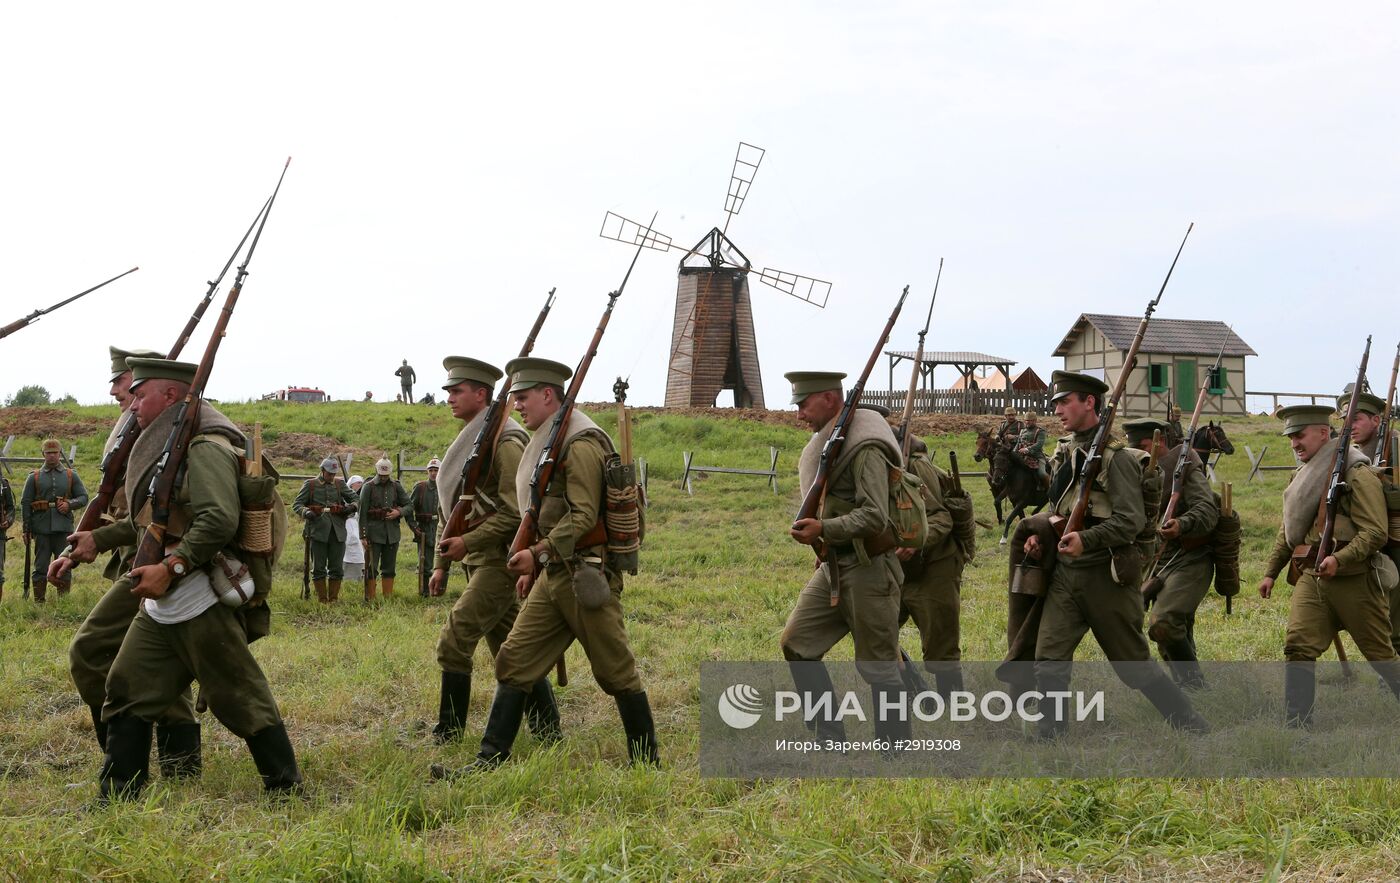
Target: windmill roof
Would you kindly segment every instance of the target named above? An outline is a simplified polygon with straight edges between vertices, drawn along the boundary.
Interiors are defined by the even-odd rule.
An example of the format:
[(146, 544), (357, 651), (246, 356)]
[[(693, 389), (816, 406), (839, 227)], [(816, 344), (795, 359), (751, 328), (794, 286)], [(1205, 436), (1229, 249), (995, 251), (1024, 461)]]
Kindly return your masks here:
[[(1224, 322), (1213, 320), (1153, 319), (1149, 323), (1140, 351), (1145, 353), (1214, 355), (1220, 351), (1223, 343), (1225, 356), (1254, 356), (1258, 354)], [(1130, 348), (1142, 317), (1084, 313), (1080, 316), (1054, 351), (1055, 356), (1068, 356), (1072, 342), (1092, 324), (1117, 350), (1125, 351)]]
[[(925, 351), (923, 355), (923, 363), (928, 364), (1000, 365), (1009, 365), (1016, 364), (1016, 360), (999, 356), (972, 351)], [(905, 351), (887, 350), (886, 354), (897, 358), (912, 360), (916, 358), (916, 353), (912, 351)]]

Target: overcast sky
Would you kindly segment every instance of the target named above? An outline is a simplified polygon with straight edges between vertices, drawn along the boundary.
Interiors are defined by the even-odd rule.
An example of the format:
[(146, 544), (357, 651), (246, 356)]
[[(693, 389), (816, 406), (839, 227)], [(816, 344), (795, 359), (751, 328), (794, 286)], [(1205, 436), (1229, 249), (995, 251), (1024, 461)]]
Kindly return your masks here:
[[(560, 299), (535, 353), (575, 364), (632, 254), (597, 234), (606, 210), (646, 221), (688, 246), (723, 221), (724, 194), (740, 139), (768, 150), (731, 236), (754, 262), (832, 281), (830, 304), (820, 311), (754, 281), (753, 301), (767, 402), (786, 407), (785, 370), (824, 368), (859, 372), (902, 285), (914, 288), (892, 344), (912, 350), (940, 256), (947, 258), (929, 348), (979, 350), (1010, 357), (1048, 377), (1054, 348), (1081, 311), (1138, 314), (1160, 284), (1188, 222), (1197, 223), (1158, 315), (1228, 321), (1261, 355), (1247, 366), (1250, 389), (1333, 390), (1351, 379), (1368, 326), (1377, 333), (1372, 383), (1384, 385), (1397, 339), (1397, 12), (1393, 4), (1239, 3), (820, 3), (400, 4), (243, 2), (235, 5), (70, 3), (9, 6), (0, 48), (4, 116), (2, 324), (138, 264), (143, 269), (3, 340), (3, 395), (32, 382), (90, 403), (106, 400), (107, 344), (166, 348), (274, 184), (286, 155), (294, 158), (208, 387), (214, 398), (249, 398), (288, 384), (319, 386), (337, 398), (393, 398), (401, 358), (416, 366), (423, 390), (441, 385), (443, 355), (468, 354), (501, 364), (514, 355), (550, 286)], [(634, 403), (662, 401), (679, 254), (644, 253), (619, 305), (582, 397), (605, 400), (615, 376), (631, 374)], [(213, 310), (185, 355), (203, 352)]]

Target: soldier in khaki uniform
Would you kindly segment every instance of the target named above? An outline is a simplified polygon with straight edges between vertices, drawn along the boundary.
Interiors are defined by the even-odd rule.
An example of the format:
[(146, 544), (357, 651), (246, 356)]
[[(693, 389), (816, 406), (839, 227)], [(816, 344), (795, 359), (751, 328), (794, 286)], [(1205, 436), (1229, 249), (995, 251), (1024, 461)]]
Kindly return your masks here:
[[(889, 514), (889, 469), (903, 466), (899, 446), (887, 422), (872, 410), (856, 409), (850, 415), (840, 456), (830, 469), (824, 504), (817, 517), (797, 520), (789, 532), (799, 544), (824, 545), (828, 554), (802, 590), (782, 632), (781, 647), (799, 691), (817, 696), (833, 691), (831, 679), (821, 660), (842, 637), (852, 636), (858, 672), (871, 687), (877, 708), (883, 695), (901, 693), (898, 634), (903, 570), (895, 554)], [(815, 480), (822, 449), (843, 407), (842, 372), (790, 372), (784, 376), (791, 382), (799, 419), (814, 431), (799, 460), (799, 477), (804, 495)], [(892, 740), (908, 738), (910, 720), (875, 720), (876, 735)], [(820, 738), (845, 736), (839, 721), (817, 720), (808, 722)], [(833, 606), (833, 567), (840, 590)]]
[[(599, 686), (616, 701), (626, 737), (629, 759), (633, 763), (659, 763), (653, 715), (626, 635), (620, 598), (624, 586), (621, 573), (609, 566), (604, 523), (606, 460), (615, 451), (612, 440), (580, 410), (574, 410), (556, 453), (558, 464), (549, 487), (543, 490), (537, 543), (515, 554), (506, 564), (521, 590), (527, 587), (531, 572), (539, 574), (496, 658), (497, 688), (476, 761), (467, 769), (495, 767), (508, 758), (531, 692), (575, 639), (583, 648)], [(516, 406), (527, 429), (536, 433), (523, 455), (515, 481), (517, 502), (523, 510), (530, 503), (529, 485), (553, 421), (562, 404), (565, 385), (572, 373), (570, 367), (547, 359), (518, 357), (506, 365)], [(434, 767), (434, 776), (449, 775), (443, 767)]]
[(1004, 419), (993, 432), (994, 447), (990, 465), (990, 485), (994, 494), (999, 494), (1005, 486), (1010, 467), (1009, 460), (1012, 451), (1016, 446), (1020, 436), (1025, 427), (1019, 417), (1015, 407), (1009, 405), (1004, 408)]
[[(98, 746), (105, 748), (106, 727), (100, 716), (106, 699), (106, 678), (124, 637), (140, 608), (140, 601), (119, 578), (130, 569), (139, 535), (130, 521), (125, 487), (118, 487), (102, 519), (105, 524), (89, 534), (77, 533), (68, 537), (71, 545), (90, 537), (95, 553), (114, 552), (103, 574), (113, 584), (88, 614), (69, 645), (70, 672), (80, 695), (91, 711)], [(157, 754), (162, 777), (170, 778), (198, 777), (201, 772), (201, 728), (195, 714), (192, 693), (187, 689), (155, 722)], [(112, 377), (109, 393), (123, 409), (103, 454), (115, 444), (117, 429), (125, 422), (133, 399), (129, 389), (133, 379), (127, 358), (158, 358), (163, 355), (152, 350), (109, 347)], [(49, 579), (57, 583), (66, 580), (74, 561), (66, 554), (50, 564)], [(116, 479), (124, 483), (124, 473)]]
[[(1353, 423), (1353, 443), (1373, 464), (1379, 461), (1380, 447), (1379, 432), (1381, 416), (1385, 408), (1384, 399), (1364, 391), (1357, 398), (1355, 419)], [(1337, 399), (1337, 412), (1344, 417), (1352, 397), (1351, 387), (1349, 383), (1346, 392)]]
[[(521, 522), (514, 483), (529, 436), (516, 420), (508, 417), (490, 455), (490, 466), (478, 484), (467, 533), (445, 541), (436, 561), (429, 591), (436, 596), (443, 593), (451, 563), (462, 560), (469, 584), (450, 612), (437, 644), (437, 659), (442, 672), (439, 718), (432, 732), (440, 743), (459, 737), (464, 730), (468, 709), (474, 652), (484, 638), (493, 660), (508, 636), (520, 609), (514, 578), (506, 568), (510, 544)], [(449, 375), (443, 388), (454, 417), (467, 421), (446, 453), (446, 473), (440, 473), (436, 496), (454, 505), (462, 490), (462, 469), (483, 426), (495, 384), (502, 376), (502, 370), (479, 360), (452, 355), (443, 361)], [(525, 717), (537, 739), (546, 742), (558, 740), (561, 728), (559, 713), (547, 676), (538, 679), (525, 702)]]
[(405, 521), (412, 530), (417, 530), (408, 494), (399, 481), (391, 477), (392, 464), (386, 457), (376, 461), (376, 476), (361, 487), (358, 505), (358, 516), (362, 542), (367, 554), (365, 577), (365, 601), (372, 602), (375, 596), (377, 579), (382, 576), (383, 597), (388, 598), (393, 592), (396, 573), (398, 547), (401, 537), (400, 521)]
[[(1135, 572), (1130, 560), (1142, 554), (1135, 546), (1147, 523), (1143, 494), (1143, 468), (1138, 458), (1115, 439), (1102, 451), (1103, 465), (1090, 493), (1090, 508), (1082, 530), (1064, 533), (1059, 542), (1037, 636), (1035, 674), (1040, 693), (1068, 690), (1074, 652), (1086, 633), (1091, 631), (1109, 661), (1139, 663), (1114, 668), (1125, 683), (1143, 693), (1173, 727), (1198, 732), (1209, 730), (1180, 688), (1152, 661), (1143, 630), (1143, 606), (1140, 593), (1141, 561)], [(1049, 493), (1056, 516), (1069, 516), (1080, 486), (1080, 473), (1086, 450), (1098, 431), (1106, 384), (1093, 376), (1056, 370), (1052, 377), (1054, 409), (1072, 436)], [(1039, 737), (1053, 739), (1065, 733), (1069, 722), (1051, 706), (1039, 723)], [(1032, 534), (1024, 545), (1028, 557), (1040, 558), (1039, 538)]]
[[(55, 439), (47, 439), (41, 444), (44, 465), (28, 475), (23, 490), (21, 508), (25, 536), (33, 541), (33, 560), (32, 584), (35, 602), (43, 604), (46, 600), (47, 572), (52, 559), (60, 555), (74, 526), (74, 514), (88, 503), (88, 495), (81, 479), (74, 470), (61, 464), (61, 444)], [(61, 596), (68, 592), (72, 581), (65, 579), (54, 584)]]
[(1027, 411), (1024, 420), (1024, 427), (1018, 436), (1014, 449), (1014, 455), (1021, 458), (1027, 467), (1035, 471), (1043, 486), (1049, 486), (1048, 456), (1044, 450), (1047, 437), (1046, 431), (1038, 425), (1038, 415), (1033, 411)]
[(1165, 424), (1164, 435), (1168, 448), (1174, 448), (1187, 441), (1184, 436), (1184, 429), (1181, 421), (1182, 415), (1182, 409), (1177, 405), (1171, 405), (1169, 417)]
[[(900, 549), (896, 551), (903, 570), (900, 619), (913, 618), (920, 635), (925, 669), (934, 675), (937, 692), (946, 695), (964, 689), (960, 662), (960, 592), (962, 576), (966, 561), (953, 535), (953, 519), (944, 501), (944, 486), (949, 477), (930, 460), (926, 443), (916, 436), (912, 441), (907, 469), (921, 479), (930, 492), (926, 498), (928, 537), (922, 550)], [(895, 427), (896, 441), (900, 440), (900, 427)]]
[(1219, 508), (1198, 455), (1183, 444), (1168, 450), (1165, 440), (1166, 422), (1151, 418), (1144, 418), (1124, 423), (1130, 445), (1150, 453), (1155, 432), (1162, 432), (1155, 455), (1163, 484), (1161, 509), (1165, 509), (1171, 490), (1171, 482), (1181, 455), (1189, 458), (1184, 474), (1180, 500), (1172, 517), (1158, 528), (1162, 547), (1155, 572), (1148, 575), (1147, 592), (1154, 592), (1147, 630), (1174, 679), (1186, 689), (1198, 689), (1205, 686), (1194, 638), (1195, 613), (1209, 589), (1214, 572), (1213, 532), (1219, 517)]
[[(1336, 549), (1326, 558), (1298, 574), (1291, 598), (1285, 644), (1285, 721), (1289, 726), (1302, 727), (1309, 725), (1315, 698), (1315, 661), (1330, 646), (1337, 631), (1348, 630), (1360, 650), (1396, 695), (1400, 697), (1400, 667), (1391, 641), (1387, 593), (1395, 579), (1393, 563), (1381, 553), (1388, 535), (1383, 488), (1360, 452), (1354, 448), (1347, 453), (1345, 489), (1334, 526)], [(1280, 409), (1277, 415), (1284, 423), (1283, 431), (1301, 465), (1284, 491), (1283, 520), (1259, 588), (1261, 598), (1270, 598), (1276, 578), (1290, 563), (1297, 547), (1314, 545), (1320, 538), (1319, 504), (1329, 485), (1339, 442), (1330, 436), (1331, 407), (1298, 405)]]
[(293, 503), (292, 510), (306, 521), (302, 537), (310, 546), (313, 583), (319, 603), (333, 603), (337, 601), (343, 584), (345, 548), (347, 535), (346, 520), (355, 515), (360, 500), (338, 476), (340, 465), (335, 457), (327, 457), (321, 462), (319, 476), (305, 481)]
[[(228, 419), (205, 402), (185, 460), (185, 477), (173, 503), (165, 559), (125, 574), (118, 582), (143, 602), (128, 630), (108, 676), (103, 718), (107, 726), (106, 753), (99, 782), (103, 799), (136, 797), (146, 781), (152, 724), (197, 679), (213, 714), (247, 744), (268, 791), (283, 791), (297, 787), (301, 780), (291, 745), (266, 680), (248, 648), (242, 609), (220, 600), (232, 594), (232, 580), (225, 575), (225, 563), (237, 575), (238, 561), (229, 557), (241, 518), (238, 482), (244, 437)], [(134, 407), (143, 432), (131, 455), (126, 486), (133, 514), (126, 519), (128, 536), (144, 530), (150, 513), (146, 491), (178, 410), (171, 407), (187, 396), (197, 365), (160, 359), (132, 358)], [(94, 561), (96, 551), (79, 536), (72, 554), (75, 560)], [(241, 590), (252, 592), (252, 578), (243, 577)]]

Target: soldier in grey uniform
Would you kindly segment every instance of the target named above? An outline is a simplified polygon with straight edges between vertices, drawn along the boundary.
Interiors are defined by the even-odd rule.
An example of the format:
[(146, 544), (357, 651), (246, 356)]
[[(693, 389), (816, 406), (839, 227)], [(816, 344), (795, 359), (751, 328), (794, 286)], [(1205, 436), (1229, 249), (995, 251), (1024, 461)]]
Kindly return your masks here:
[(400, 381), (402, 400), (406, 403), (413, 403), (412, 392), (413, 383), (416, 381), (416, 373), (413, 368), (409, 365), (406, 359), (404, 359), (401, 367), (395, 370), (395, 376), (399, 377)]
[(335, 457), (327, 457), (320, 463), (320, 476), (305, 481), (293, 503), (293, 511), (307, 521), (302, 537), (310, 546), (313, 582), (319, 603), (337, 602), (343, 582), (347, 519), (354, 516), (359, 504), (358, 498), (337, 475), (341, 468)]
[(10, 539), (8, 533), (15, 520), (15, 503), (10, 483), (0, 474), (0, 599), (3, 599), (3, 591), (5, 579), (4, 572), (6, 557), (6, 548)]
[(415, 539), (419, 549), (419, 570), (420, 596), (429, 596), (429, 576), (433, 569), (439, 524), (439, 497), (437, 482), (441, 461), (437, 458), (431, 458), (426, 467), (427, 478), (416, 483), (410, 492), (411, 506), (413, 514)]
[[(1162, 548), (1157, 555), (1158, 566), (1143, 586), (1151, 605), (1147, 635), (1156, 643), (1160, 655), (1176, 682), (1188, 690), (1206, 686), (1193, 633), (1197, 610), (1209, 589), (1214, 572), (1213, 532), (1219, 517), (1219, 508), (1198, 456), (1185, 444), (1168, 449), (1166, 441), (1167, 422), (1150, 417), (1124, 422), (1129, 444), (1155, 456), (1163, 485), (1161, 506), (1164, 511), (1171, 493), (1171, 482), (1180, 456), (1188, 456), (1180, 497), (1172, 517), (1157, 529)], [(1155, 434), (1160, 432), (1156, 451), (1151, 451)]]
[[(74, 514), (88, 503), (88, 495), (81, 479), (73, 469), (61, 465), (61, 445), (56, 439), (46, 439), (41, 448), (45, 463), (28, 476), (24, 487), (21, 506), (25, 535), (33, 540), (33, 563), (32, 584), (35, 602), (44, 603), (46, 599), (47, 573), (51, 560), (62, 552), (67, 545), (67, 538), (74, 528)], [(60, 595), (66, 594), (72, 582), (66, 579), (54, 584)]]
[[(827, 557), (802, 590), (782, 632), (781, 647), (799, 691), (816, 697), (833, 691), (830, 675), (820, 661), (839, 640), (851, 634), (859, 674), (870, 685), (877, 708), (884, 697), (902, 692), (898, 640), (903, 572), (889, 525), (889, 468), (903, 465), (899, 446), (887, 422), (874, 411), (859, 408), (850, 413), (842, 452), (830, 469), (824, 504), (816, 517), (797, 520), (789, 531), (794, 540), (808, 546), (825, 545)], [(790, 372), (785, 375), (792, 385), (792, 403), (798, 406), (798, 419), (814, 431), (799, 460), (799, 475), (804, 495), (814, 482), (822, 450), (843, 407), (842, 372)], [(877, 737), (893, 740), (909, 738), (909, 718), (875, 720)], [(807, 722), (820, 738), (845, 736), (840, 721), (820, 719)], [(833, 567), (840, 590), (833, 605)]]
[(405, 521), (412, 531), (417, 529), (408, 494), (399, 481), (391, 477), (392, 464), (386, 457), (376, 461), (376, 476), (361, 487), (358, 510), (361, 539), (367, 554), (365, 577), (365, 601), (374, 601), (377, 580), (382, 576), (382, 591), (385, 599), (392, 594), (396, 575), (396, 562), (401, 533), (400, 522)]
[[(1114, 668), (1125, 684), (1142, 692), (1173, 727), (1199, 733), (1210, 729), (1178, 686), (1151, 659), (1143, 629), (1143, 606), (1140, 591), (1141, 561), (1134, 572), (1130, 561), (1141, 554), (1134, 544), (1146, 525), (1142, 464), (1115, 439), (1101, 452), (1103, 466), (1090, 491), (1090, 508), (1082, 529), (1061, 535), (1037, 636), (1035, 672), (1037, 687), (1042, 694), (1068, 690), (1074, 652), (1086, 633), (1091, 631), (1109, 661), (1134, 663)], [(1052, 399), (1057, 414), (1071, 434), (1064, 460), (1053, 480), (1050, 495), (1054, 514), (1065, 519), (1073, 508), (1081, 480), (1080, 472), (1086, 451), (1098, 431), (1107, 384), (1090, 375), (1056, 370), (1052, 377)], [(1040, 739), (1058, 739), (1068, 728), (1067, 712), (1060, 704), (1052, 704), (1038, 725)], [(1024, 543), (1027, 556), (1041, 558), (1040, 539), (1033, 534)]]

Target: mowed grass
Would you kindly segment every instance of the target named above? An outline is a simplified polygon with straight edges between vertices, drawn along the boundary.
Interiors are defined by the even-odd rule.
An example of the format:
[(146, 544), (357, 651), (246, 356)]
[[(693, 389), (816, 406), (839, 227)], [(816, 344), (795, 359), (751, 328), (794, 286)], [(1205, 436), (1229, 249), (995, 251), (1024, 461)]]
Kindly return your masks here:
[[(351, 584), (335, 609), (300, 601), (300, 538), (291, 537), (274, 598), (274, 634), (254, 646), (283, 710), (307, 778), (306, 796), (281, 803), (265, 799), (244, 745), (206, 715), (205, 774), (198, 782), (169, 786), (156, 777), (141, 803), (90, 810), (99, 760), (87, 714), (69, 681), (65, 647), (103, 587), (96, 568), (82, 568), (73, 594), (41, 608), (19, 600), (21, 547), (11, 541), (0, 627), (0, 879), (476, 879), (605, 878), (1042, 880), (1047, 879), (1394, 879), (1400, 866), (1400, 788), (1385, 780), (712, 780), (698, 776), (698, 667), (705, 660), (776, 660), (782, 623), (811, 568), (809, 553), (785, 534), (796, 502), (795, 464), (805, 433), (752, 420), (637, 414), (635, 447), (649, 463), (651, 505), (643, 573), (628, 579), (624, 600), (629, 632), (655, 712), (664, 764), (660, 770), (629, 770), (615, 707), (598, 689), (577, 646), (568, 655), (572, 683), (559, 692), (567, 739), (545, 751), (523, 731), (512, 763), (494, 773), (444, 785), (426, 780), (430, 762), (464, 763), (472, 756), (493, 688), (489, 658), (479, 650), (467, 741), (442, 749), (425, 732), (436, 714), (438, 674), (433, 647), (450, 602), (413, 596), (413, 545), (401, 545), (399, 597), (367, 609)], [(1227, 619), (1219, 596), (1210, 595), (1199, 616), (1198, 640), (1207, 659), (1280, 659), (1289, 590), (1264, 603), (1252, 591), (1277, 524), (1283, 472), (1249, 483), (1242, 445), (1270, 444), (1269, 464), (1291, 462), (1274, 421), (1252, 418), (1226, 424), (1241, 452), (1221, 462), (1245, 522), (1245, 590)], [(457, 428), (444, 409), (395, 405), (226, 405), (240, 424), (260, 420), (270, 432), (322, 433), (356, 450), (406, 454), (419, 462), (443, 449)], [(1005, 552), (986, 528), (964, 583), (963, 657), (996, 660), (1004, 651)], [(777, 495), (759, 478), (716, 475), (697, 481), (693, 498), (677, 488), (684, 449), (703, 464), (766, 469), (770, 444), (781, 449)], [(964, 468), (973, 469), (971, 433), (927, 439), (941, 465), (955, 449)], [(79, 438), (81, 474), (95, 487), (98, 436)], [(984, 480), (968, 477), (980, 517), (993, 518)], [(15, 453), (37, 452), (38, 439), (17, 439)], [(611, 430), (616, 415), (606, 410), (594, 416)], [(832, 656), (851, 658), (847, 641)], [(1080, 655), (1099, 656), (1090, 640)], [(918, 647), (910, 626), (904, 646)]]

